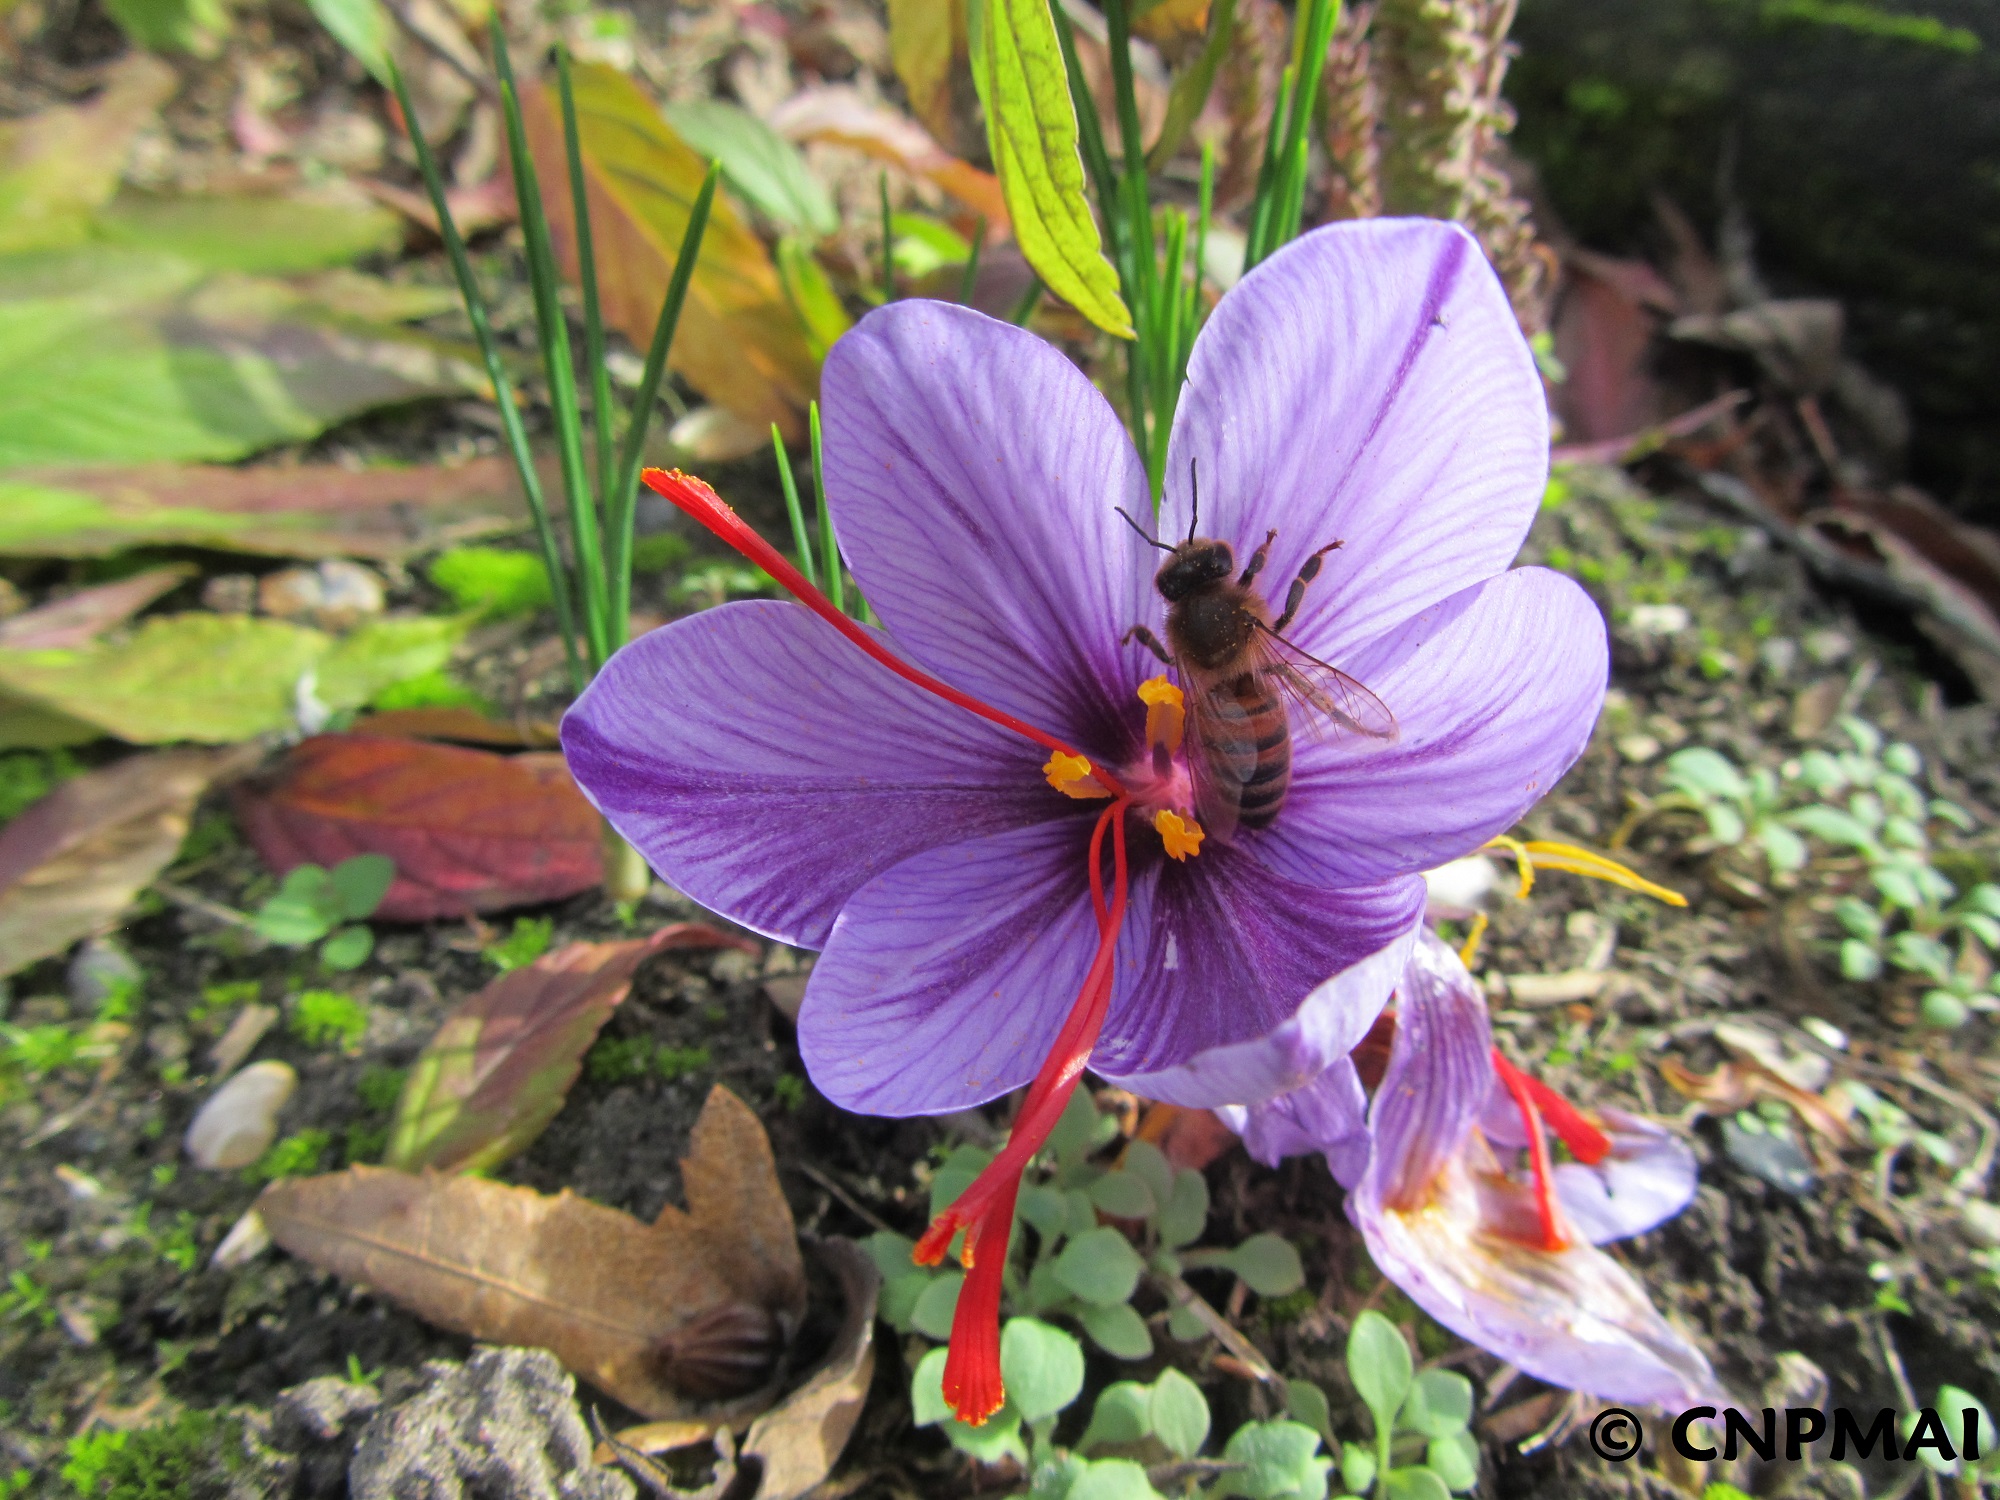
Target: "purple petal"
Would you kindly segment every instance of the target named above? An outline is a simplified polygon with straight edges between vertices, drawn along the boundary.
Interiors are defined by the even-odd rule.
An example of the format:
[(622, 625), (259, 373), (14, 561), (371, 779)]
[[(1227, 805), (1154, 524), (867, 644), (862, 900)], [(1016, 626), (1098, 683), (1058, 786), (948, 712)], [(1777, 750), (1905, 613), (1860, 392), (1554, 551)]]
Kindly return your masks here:
[(1525, 567), (1475, 585), (1420, 613), (1353, 655), (1348, 669), (1390, 705), (1398, 720), (1398, 738), (1388, 742), (1294, 727), (1295, 770), (1290, 796), (1271, 830), (1247, 836), (1253, 849), (1283, 875), (1321, 885), (1351, 885), (1435, 867), (1468, 853), (1507, 828), (1548, 791), (1587, 744), (1603, 698), (1608, 662), (1604, 621), (1589, 597), (1570, 579), (1543, 569)]
[(1680, 1212), (1692, 1200), (1697, 1184), (1697, 1164), (1688, 1146), (1660, 1125), (1609, 1108), (1598, 1113), (1597, 1121), (1613, 1142), (1610, 1154), (1594, 1165), (1563, 1163), (1554, 1168), (1555, 1188), (1570, 1226), (1595, 1245), (1644, 1232)]
[(1200, 533), (1230, 541), (1243, 555), (1277, 529), (1263, 581), (1268, 597), (1281, 598), (1307, 554), (1338, 539), (1289, 634), (1302, 649), (1342, 667), (1358, 646), (1411, 615), (1508, 566), (1528, 530), (1547, 481), (1548, 421), (1540, 380), (1500, 283), (1473, 238), (1456, 225), (1426, 219), (1378, 219), (1338, 224), (1307, 234), (1266, 261), (1223, 299), (1196, 342), (1173, 433), (1160, 524), (1163, 536), (1182, 537), (1189, 524), (1190, 462), (1198, 462)]
[(1120, 980), (1092, 1068), (1144, 1097), (1195, 1107), (1256, 1102), (1299, 1088), (1351, 1051), (1372, 1026), (1408, 961), (1424, 901), (1422, 882), (1415, 877), (1342, 891), (1307, 886), (1277, 877), (1239, 850), (1214, 845), (1189, 862), (1135, 875), (1126, 939), (1119, 948)]
[(1425, 973), (1399, 991), (1398, 1032), (1373, 1112), (1375, 1154), (1347, 1206), (1380, 1269), (1438, 1322), (1539, 1378), (1611, 1401), (1684, 1408), (1714, 1397), (1719, 1387), (1704, 1354), (1655, 1310), (1637, 1280), (1609, 1256), (1586, 1244), (1551, 1253), (1505, 1237), (1490, 1216), (1493, 1188), (1510, 1189), (1474, 1125), (1485, 1104), (1491, 1079), (1490, 1034), (1479, 990), (1447, 947), (1433, 938), (1422, 946)]
[(1351, 1058), (1343, 1057), (1309, 1084), (1261, 1104), (1223, 1106), (1214, 1112), (1242, 1138), (1249, 1155), (1266, 1166), (1275, 1166), (1286, 1156), (1323, 1152), (1335, 1179), (1351, 1189), (1365, 1168), (1368, 1155), (1367, 1098)]
[(907, 655), (947, 681), (1093, 753), (1123, 759), (1134, 744), (1133, 694), (1150, 657), (1118, 644), (1129, 626), (1157, 615), (1150, 583), (1155, 557), (1113, 512), (1118, 505), (1143, 520), (1149, 504), (1143, 468), (1116, 414), (1083, 373), (1055, 347), (1021, 330), (952, 304), (911, 300), (875, 311), (833, 347), (821, 378), (825, 409), (824, 470), (837, 536), (868, 601)]
[(849, 899), (809, 980), (799, 1017), (800, 1049), (816, 1088), (842, 1108), (879, 1115), (935, 1113), (970, 1107), (1028, 1082), (1041, 1065), (1080, 989), (1098, 942), (1085, 884), (1085, 855), (1090, 823), (1078, 816), (921, 852), (874, 879)]
[(795, 604), (760, 600), (711, 609), (644, 635), (614, 656), (564, 718), (561, 737), (570, 768), (588, 797), (666, 880), (706, 907), (781, 942), (820, 947), (847, 897), (877, 874), (928, 848), (1075, 811), (1043, 781), (1040, 749), (900, 680)]

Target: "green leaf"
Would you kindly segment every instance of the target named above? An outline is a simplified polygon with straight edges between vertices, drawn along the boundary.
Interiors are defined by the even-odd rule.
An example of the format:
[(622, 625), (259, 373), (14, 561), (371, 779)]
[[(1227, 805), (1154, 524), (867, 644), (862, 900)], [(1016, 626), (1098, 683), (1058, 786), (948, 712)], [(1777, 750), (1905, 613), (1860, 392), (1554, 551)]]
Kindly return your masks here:
[(1401, 1406), (1412, 1382), (1413, 1364), (1408, 1345), (1401, 1331), (1380, 1312), (1370, 1309), (1358, 1315), (1347, 1343), (1346, 1361), (1352, 1383), (1373, 1415), (1378, 1433), (1391, 1431), (1394, 1417)]
[(1175, 1181), (1175, 1171), (1159, 1147), (1150, 1141), (1134, 1139), (1127, 1147), (1120, 1163), (1123, 1170), (1135, 1174), (1145, 1181), (1157, 1200), (1164, 1205), (1171, 1197)]
[(1449, 1500), (1449, 1491), (1443, 1479), (1429, 1468), (1421, 1466), (1408, 1466), (1390, 1470), (1384, 1477), (1385, 1491), (1390, 1500)]
[(776, 246), (776, 264), (785, 295), (796, 312), (816, 357), (821, 359), (852, 324), (836, 288), (808, 247), (794, 237), (785, 237)]
[(1097, 1398), (1089, 1424), (1076, 1446), (1082, 1452), (1099, 1446), (1134, 1444), (1148, 1436), (1152, 1429), (1152, 1388), (1139, 1382), (1121, 1381), (1106, 1387)]
[(1077, 1318), (1096, 1345), (1113, 1357), (1126, 1360), (1140, 1360), (1151, 1356), (1154, 1346), (1150, 1331), (1144, 1320), (1128, 1303), (1121, 1302), (1107, 1306), (1086, 1306), (1077, 1311)]
[(253, 918), (255, 931), (268, 942), (287, 947), (301, 947), (325, 937), (338, 922), (339, 913), (329, 872), (314, 864), (297, 866), (285, 875), (278, 890), (264, 902)]
[(1170, 1367), (1153, 1384), (1150, 1403), (1150, 1424), (1153, 1432), (1168, 1449), (1181, 1459), (1189, 1459), (1199, 1452), (1209, 1433), (1211, 1420), (1208, 1404), (1199, 1387), (1183, 1373)]
[(1160, 1207), (1152, 1191), (1141, 1177), (1129, 1171), (1115, 1171), (1098, 1178), (1088, 1189), (1094, 1206), (1111, 1217), (1130, 1219), (1150, 1218)]
[(1145, 1264), (1123, 1234), (1109, 1226), (1101, 1226), (1072, 1238), (1053, 1262), (1055, 1273), (1064, 1286), (1084, 1301), (1100, 1307), (1129, 1301)]
[(1061, 1191), (1039, 1184), (1023, 1186), (1019, 1200), (1019, 1216), (1035, 1229), (1042, 1239), (1045, 1249), (1066, 1232), (1069, 1213), (1068, 1199)]
[(1008, 1320), (1001, 1332), (1001, 1370), (1009, 1404), (1019, 1412), (1023, 1421), (1033, 1422), (1057, 1414), (1072, 1403), (1083, 1388), (1084, 1362), (1081, 1347), (1070, 1334), (1035, 1319), (1017, 1316)]
[(184, 52), (210, 59), (220, 51), (228, 30), (229, 15), (221, 0), (106, 0), (106, 9), (133, 44), (153, 52)]
[(1247, 1466), (1244, 1470), (1223, 1475), (1216, 1493), (1220, 1496), (1236, 1495), (1255, 1500), (1322, 1500), (1327, 1493), (1327, 1474), (1333, 1460), (1318, 1456), (1320, 1437), (1312, 1429), (1290, 1421), (1248, 1422), (1231, 1435), (1223, 1454), (1226, 1461)]
[(930, 1425), (953, 1418), (952, 1410), (942, 1395), (942, 1375), (949, 1351), (944, 1348), (935, 1348), (924, 1354), (912, 1376), (911, 1387), (912, 1419), (917, 1426)]
[(374, 937), (369, 927), (356, 925), (342, 928), (331, 934), (321, 946), (319, 952), (320, 961), (330, 970), (338, 972), (352, 970), (364, 962), (373, 951)]
[[(54, 105), (22, 118), (0, 121), (0, 254), (78, 244), (90, 234), (93, 215), (116, 191), (134, 140), (178, 86), (176, 71), (154, 58), (132, 54), (105, 69), (103, 90), (89, 105)], [(12, 342), (6, 345), (9, 359), (17, 357)]]
[(1808, 860), (1809, 852), (1805, 842), (1790, 829), (1779, 823), (1764, 823), (1759, 830), (1759, 836), (1772, 870), (1779, 873), (1790, 873), (1804, 868)]
[(1430, 1369), (1418, 1372), (1412, 1382), (1398, 1421), (1398, 1426), (1435, 1440), (1467, 1429), (1471, 1420), (1473, 1405), (1472, 1385), (1464, 1376), (1450, 1370)]
[(376, 852), (349, 857), (330, 871), (330, 885), (334, 908), (346, 921), (361, 921), (371, 916), (380, 905), (395, 877), (394, 862), (387, 856)]
[(449, 616), (386, 617), (370, 620), (334, 641), (314, 668), (313, 693), (320, 703), (332, 710), (364, 707), (391, 686), (441, 670), (449, 661), (471, 622), (467, 617)]
[(1067, 301), (1098, 327), (1122, 339), (1135, 337), (1131, 317), (1120, 294), (1118, 274), (1106, 257), (1088, 199), (1076, 117), (1048, 0), (984, 0), (979, 65), (983, 70), (981, 97), (986, 109), (992, 155), (1021, 252), (1050, 290)]
[(387, 83), (390, 76), (390, 51), (393, 38), (393, 24), (379, 0), (308, 0), (308, 4), (321, 25), (380, 82)]
[(995, 1463), (1011, 1456), (1025, 1467), (1029, 1458), (1020, 1438), (1021, 1417), (1010, 1402), (980, 1427), (959, 1423), (941, 1394), (942, 1377), (948, 1351), (943, 1347), (930, 1350), (920, 1361), (910, 1380), (913, 1418), (917, 1425), (940, 1425), (954, 1446), (983, 1462)]
[(1065, 1196), (1069, 1209), (1068, 1233), (1073, 1237), (1089, 1233), (1096, 1229), (1099, 1223), (1095, 1207), (1088, 1192), (1082, 1189), (1071, 1189)]
[(1868, 828), (1850, 814), (1835, 808), (1821, 805), (1802, 808), (1787, 815), (1786, 822), (1828, 843), (1865, 850), (1873, 846), (1875, 840)]
[(1145, 1469), (1131, 1459), (1114, 1458), (1086, 1462), (1070, 1481), (1065, 1500), (1161, 1500), (1159, 1493), (1149, 1481)]
[(95, 245), (58, 256), (13, 256), (0, 263), (0, 468), (41, 464), (233, 460), (276, 444), (313, 438), (329, 426), (370, 409), (429, 396), (479, 391), (483, 383), (467, 349), (348, 311), (342, 304), (365, 278), (310, 288), (264, 278), (208, 274), (177, 256)]
[(1208, 1333), (1207, 1325), (1186, 1305), (1176, 1305), (1169, 1312), (1167, 1330), (1170, 1337), (1182, 1343), (1192, 1342), (1206, 1337)]
[(424, 569), (429, 580), (448, 595), (457, 608), (495, 618), (509, 618), (531, 614), (551, 604), (552, 592), (545, 561), (533, 552), (486, 547), (461, 547), (442, 553)]
[(113, 243), (170, 254), (209, 270), (264, 274), (298, 273), (348, 264), (364, 256), (392, 251), (401, 243), (402, 225), (398, 215), (369, 201), (328, 197), (220, 195), (168, 196), (126, 191), (99, 210), (95, 220), (96, 237)]
[(1172, 1192), (1156, 1223), (1161, 1244), (1169, 1249), (1177, 1249), (1198, 1239), (1206, 1226), (1209, 1206), (1209, 1195), (1204, 1176), (1198, 1171), (1184, 1169), (1176, 1174)]
[(939, 1167), (932, 1183), (930, 1197), (930, 1218), (934, 1219), (953, 1203), (964, 1190), (992, 1160), (992, 1153), (978, 1146), (962, 1145), (954, 1149)]
[(1350, 1493), (1364, 1496), (1373, 1486), (1377, 1468), (1377, 1458), (1370, 1449), (1351, 1442), (1341, 1444), (1339, 1464), (1343, 1485)]
[(721, 163), (725, 182), (734, 192), (781, 228), (819, 237), (830, 235), (839, 228), (839, 217), (830, 195), (811, 171), (798, 147), (756, 116), (734, 104), (715, 99), (692, 99), (662, 107), (667, 121), (692, 149)]
[(1469, 1431), (1461, 1430), (1433, 1437), (1427, 1445), (1426, 1464), (1452, 1492), (1459, 1493), (1470, 1491), (1477, 1486), (1479, 1451), (1477, 1441)]
[(909, 1319), (912, 1328), (925, 1336), (943, 1341), (949, 1339), (958, 1296), (965, 1278), (962, 1272), (950, 1271), (933, 1277), (917, 1300)]
[(1678, 751), (1664, 762), (1663, 772), (1669, 784), (1700, 800), (1712, 798), (1741, 799), (1747, 795), (1748, 787), (1737, 767), (1715, 750), (1697, 746)]
[(913, 1315), (917, 1305), (933, 1278), (929, 1271), (907, 1266), (901, 1273), (885, 1274), (879, 1298), (879, 1310), (883, 1319), (900, 1332), (907, 1333), (914, 1331)]
[(1269, 1297), (1283, 1296), (1299, 1289), (1304, 1284), (1304, 1271), (1297, 1251), (1291, 1244), (1277, 1235), (1265, 1233), (1253, 1236), (1230, 1252), (1227, 1258), (1227, 1267), (1260, 1296)]
[(1096, 1128), (1100, 1117), (1093, 1098), (1086, 1088), (1078, 1087), (1072, 1094), (1056, 1124), (1050, 1131), (1045, 1148), (1053, 1153), (1060, 1164), (1068, 1166), (1077, 1162), (1092, 1149), (1096, 1142)]
[(1300, 1379), (1289, 1379), (1286, 1384), (1288, 1414), (1294, 1419), (1312, 1428), (1331, 1444), (1333, 1440), (1329, 1402), (1322, 1388), (1313, 1382)]

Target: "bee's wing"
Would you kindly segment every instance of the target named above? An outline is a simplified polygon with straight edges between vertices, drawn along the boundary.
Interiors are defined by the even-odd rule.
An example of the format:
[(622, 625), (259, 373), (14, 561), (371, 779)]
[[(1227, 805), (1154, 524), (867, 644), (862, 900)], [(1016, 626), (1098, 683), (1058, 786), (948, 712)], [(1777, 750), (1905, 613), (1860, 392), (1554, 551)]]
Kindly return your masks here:
[(1219, 840), (1226, 840), (1236, 829), (1243, 790), (1256, 770), (1255, 734), (1248, 725), (1244, 709), (1226, 689), (1224, 677), (1205, 673), (1177, 662), (1183, 684), (1188, 723), (1183, 743), (1195, 793), (1195, 812), (1204, 829)]
[(1394, 740), (1399, 730), (1393, 713), (1378, 696), (1352, 676), (1300, 650), (1276, 632), (1260, 625), (1256, 639), (1260, 669), (1301, 712), (1299, 717), (1318, 730), (1327, 727), (1373, 739)]

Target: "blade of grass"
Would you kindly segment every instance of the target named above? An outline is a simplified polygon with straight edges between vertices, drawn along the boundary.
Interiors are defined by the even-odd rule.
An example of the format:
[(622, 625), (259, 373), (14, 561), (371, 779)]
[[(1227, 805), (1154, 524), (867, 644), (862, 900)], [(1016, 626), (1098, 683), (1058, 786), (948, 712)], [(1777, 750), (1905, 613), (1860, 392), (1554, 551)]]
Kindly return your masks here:
[(616, 485), (607, 501), (606, 523), (612, 557), (612, 578), (617, 591), (614, 619), (621, 641), (629, 613), (632, 546), (639, 472), (649, 423), (662, 390), (671, 346), (705, 234), (721, 173), (720, 164), (713, 161), (691, 207), (686, 230), (653, 334), (618, 463)]
[(493, 41), (503, 117), (508, 137), (536, 319), (550, 390), (550, 400), (569, 511), (570, 528), (592, 673), (610, 654), (608, 619), (610, 602), (598, 537), (598, 519), (584, 463), (579, 402), (565, 316), (561, 306), (554, 258), (537, 178), (522, 119), (517, 88), (503, 34), (495, 27)]
[(881, 264), (883, 301), (887, 303), (896, 300), (893, 252), (893, 236), (889, 195), (886, 170), (882, 170), (878, 178), (881, 232)]
[(771, 434), (782, 489), (801, 571), (809, 582), (817, 586), (817, 573), (799, 493), (789, 456), (785, 447), (781, 431), (776, 423), (771, 423)]
[(600, 509), (608, 515), (608, 488), (613, 480), (613, 413), (587, 191), (567, 48), (557, 48), (558, 79), (569, 183), (571, 192), (585, 325), (585, 362), (592, 379), (596, 493)]
[(1039, 276), (1032, 276), (1027, 288), (1009, 313), (1007, 320), (1017, 326), (1025, 326), (1039, 304), (1044, 290), (1044, 286)]
[(843, 567), (825, 490), (822, 451), (822, 434), (820, 414), (817, 401), (809, 403), (808, 416), (813, 478), (819, 514), (823, 558), (827, 582), (826, 593), (836, 609), (846, 612)]
[(474, 277), (467, 248), (450, 212), (439, 167), (422, 130), (402, 75), (391, 65), (391, 81), (433, 209), (438, 216), (440, 233), (494, 392), (504, 434), (519, 475), (547, 569), (553, 603), (574, 691), (581, 692), (588, 680), (583, 667), (567, 573), (515, 397), (484, 302)]

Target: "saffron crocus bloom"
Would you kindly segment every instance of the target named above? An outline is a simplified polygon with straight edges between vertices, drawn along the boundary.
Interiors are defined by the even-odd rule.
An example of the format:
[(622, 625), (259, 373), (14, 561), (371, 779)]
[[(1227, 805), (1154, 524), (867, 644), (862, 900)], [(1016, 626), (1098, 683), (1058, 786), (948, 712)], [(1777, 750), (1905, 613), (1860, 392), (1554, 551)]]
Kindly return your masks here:
[[(1509, 1066), (1494, 1052), (1484, 996), (1453, 950), (1427, 930), (1398, 991), (1395, 1040), (1370, 1114), (1367, 1162), (1349, 1192), (1348, 1209), (1379, 1268), (1437, 1321), (1539, 1378), (1611, 1401), (1683, 1408), (1716, 1398), (1719, 1384), (1702, 1353), (1655, 1310), (1636, 1278), (1592, 1243), (1647, 1228), (1682, 1208), (1693, 1190), (1693, 1160), (1672, 1137), (1625, 1115), (1591, 1120)], [(1550, 1170), (1544, 1126), (1597, 1166), (1569, 1163)], [(1351, 1153), (1350, 1122), (1342, 1118), (1329, 1137)], [(1530, 1156), (1525, 1170), (1510, 1164), (1519, 1147)]]
[(563, 722), (563, 744), (578, 781), (618, 831), (691, 898), (779, 941), (821, 950), (799, 1014), (800, 1047), (817, 1087), (843, 1108), (894, 1115), (960, 1110), (1031, 1083), (1006, 1150), (919, 1243), (934, 1258), (963, 1230), (967, 1265), (943, 1388), (961, 1417), (978, 1422), (1000, 1405), (996, 1309), (1018, 1177), (1086, 1067), (1153, 1098), (1200, 1106), (1263, 1100), (1317, 1077), (1361, 1039), (1408, 961), (1425, 895), (1419, 872), (1466, 853), (1513, 822), (1577, 756), (1601, 703), (1607, 657), (1601, 617), (1573, 582), (1538, 568), (1507, 572), (1545, 486), (1547, 430), (1541, 386), (1498, 281), (1469, 236), (1448, 223), (1382, 220), (1318, 230), (1271, 257), (1222, 300), (1196, 344), (1172, 438), (1160, 535), (1188, 534), (1199, 475), (1199, 531), (1248, 554), (1274, 532), (1264, 582), (1281, 592), (1313, 552), (1339, 540), (1287, 635), (1372, 688), (1399, 720), (1393, 742), (1299, 729), (1289, 796), (1269, 827), (1206, 834), (1193, 813), (1180, 692), (1129, 631), (1163, 626), (1156, 551), (1115, 512), (1148, 513), (1144, 468), (1115, 413), (1077, 367), (1040, 339), (957, 306), (904, 301), (873, 313), (834, 347), (824, 369), (826, 503), (842, 550), (883, 631), (844, 621), (698, 481), (655, 473), (647, 480), (807, 601), (731, 603), (646, 635), (615, 656)]

